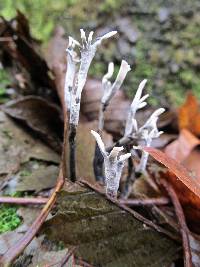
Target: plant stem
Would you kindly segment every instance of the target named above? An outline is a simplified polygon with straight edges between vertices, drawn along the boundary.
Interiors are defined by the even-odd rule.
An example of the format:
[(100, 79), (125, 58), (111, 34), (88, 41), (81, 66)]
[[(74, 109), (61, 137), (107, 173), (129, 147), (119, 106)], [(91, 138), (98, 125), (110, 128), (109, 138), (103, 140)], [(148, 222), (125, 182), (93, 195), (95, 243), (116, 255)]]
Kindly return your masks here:
[(75, 182), (76, 180), (76, 125), (72, 124), (70, 124), (69, 127), (69, 159), (70, 178), (72, 182)]
[(180, 231), (182, 236), (182, 240), (184, 256), (184, 266), (187, 267), (192, 267), (192, 258), (190, 245), (189, 236), (189, 231), (186, 222), (184, 213), (176, 192), (172, 186), (169, 182), (161, 178), (160, 183), (164, 188), (168, 194), (174, 207), (175, 213), (180, 227)]

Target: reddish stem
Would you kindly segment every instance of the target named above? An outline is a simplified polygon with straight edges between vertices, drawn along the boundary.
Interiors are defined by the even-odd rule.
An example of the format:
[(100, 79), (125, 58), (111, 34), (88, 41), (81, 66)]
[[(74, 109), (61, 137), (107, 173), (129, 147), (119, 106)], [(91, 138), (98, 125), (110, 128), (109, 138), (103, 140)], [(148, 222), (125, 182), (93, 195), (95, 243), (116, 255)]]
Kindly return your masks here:
[(180, 226), (180, 230), (182, 237), (182, 241), (184, 253), (184, 266), (187, 267), (192, 267), (192, 260), (190, 247), (189, 240), (189, 232), (185, 219), (184, 213), (178, 198), (176, 193), (171, 184), (166, 181), (167, 180), (162, 179), (161, 178), (160, 183), (165, 189), (171, 199), (172, 202), (174, 207), (177, 219)]
[(38, 198), (24, 197), (26, 198), (20, 197), (0, 197), (0, 203), (18, 204), (21, 205), (37, 204), (41, 205), (47, 203), (48, 199), (49, 198)]
[(158, 206), (166, 205), (170, 203), (169, 199), (165, 197), (159, 197), (161, 198), (156, 198), (140, 199), (132, 199), (122, 200), (124, 199), (119, 200), (119, 203), (124, 205), (133, 206), (145, 206), (160, 205)]

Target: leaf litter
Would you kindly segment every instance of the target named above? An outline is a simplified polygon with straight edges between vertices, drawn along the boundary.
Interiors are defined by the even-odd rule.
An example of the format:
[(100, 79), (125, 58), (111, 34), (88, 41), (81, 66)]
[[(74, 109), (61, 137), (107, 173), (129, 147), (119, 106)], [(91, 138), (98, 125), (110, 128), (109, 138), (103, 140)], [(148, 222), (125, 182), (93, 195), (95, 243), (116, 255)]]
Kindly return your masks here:
[[(139, 266), (144, 266), (168, 266), (180, 255), (180, 245), (177, 231), (173, 235), (178, 237), (176, 242), (170, 237), (171, 233), (147, 220), (137, 213), (108, 199), (93, 188), (89, 188), (85, 185), (76, 183), (72, 185), (66, 181), (63, 189), (58, 195), (57, 205), (51, 212), (40, 233), (46, 233), (51, 240), (43, 243), (43, 236), (35, 238), (37, 243), (34, 254), (30, 250), (24, 258), (24, 254), (17, 259), (24, 264), (29, 257), (29, 264), (35, 264), (39, 261), (45, 264), (56, 257), (68, 253), (66, 249), (58, 250), (59, 244), (54, 250), (45, 247), (48, 242), (63, 240), (65, 247), (77, 246), (74, 253), (80, 259), (95, 263), (105, 262), (106, 266)], [(8, 181), (14, 176), (19, 175), (25, 183), (23, 190), (27, 190), (29, 181), (38, 179), (41, 185), (33, 189), (36, 193), (49, 187), (43, 184), (42, 177), (54, 171), (58, 166), (60, 159), (57, 154), (28, 133), (0, 111), (0, 121), (3, 126), (0, 132), (3, 141), (1, 146), (2, 168), (1, 176), (2, 180), (6, 177)], [(32, 123), (29, 119), (29, 115), (36, 115), (34, 109), (29, 113), (30, 101), (40, 102), (45, 100), (37, 100), (33, 97), (24, 98), (10, 103), (4, 111), (16, 119), (23, 121), (44, 140), (45, 134), (51, 134), (55, 137), (53, 129)], [(179, 165), (174, 164), (159, 152), (152, 150), (148, 150), (157, 160), (165, 163), (191, 190), (198, 195), (199, 193), (193, 182), (187, 180), (192, 176)], [(108, 131), (117, 136), (121, 134), (125, 112), (119, 112), (114, 108), (114, 118), (110, 117), (108, 112), (105, 123)], [(14, 242), (7, 247), (9, 252), (12, 247), (16, 250), (16, 243), (25, 247), (30, 230), (37, 233), (34, 223), (39, 220), (44, 221), (51, 208), (48, 210), (48, 203), (43, 213), (31, 222), (24, 236), (18, 236), (19, 242), (14, 238)], [(54, 82), (47, 77), (48, 69), (46, 63), (35, 53), (33, 44), (27, 49), (37, 62), (39, 62), (40, 70), (44, 67), (45, 74), (38, 82), (51, 88), (55, 86)], [(88, 118), (88, 114), (96, 115), (95, 110), (99, 100), (94, 100), (91, 106), (86, 96), (81, 109), (86, 117), (82, 117), (83, 127), (81, 131), (85, 131), (84, 125)], [(80, 137), (81, 151), (80, 156), (82, 161), (80, 170), (81, 176), (92, 178), (91, 171), (84, 169), (84, 151), (88, 149), (89, 140), (84, 148), (85, 134)], [(58, 68), (55, 72), (58, 93), (63, 104), (63, 96), (62, 89), (59, 84), (65, 72), (55, 60), (53, 66)], [(193, 255), (193, 263), (198, 267), (199, 240), (193, 236), (190, 241)], [(29, 63), (29, 56), (26, 52), (23, 56), (19, 44), (25, 41), (20, 36), (14, 52), (26, 60), (21, 61)], [(178, 122), (181, 129), (186, 128), (198, 136), (198, 125), (191, 129), (193, 126)], [(123, 111), (126, 106), (126, 99), (122, 93), (121, 99), (114, 104), (121, 106)], [(17, 23), (25, 22), (22, 14), (18, 13)], [(172, 121), (171, 117), (170, 120), (164, 120), (162, 127), (168, 127)], [(188, 150), (189, 157), (198, 142), (194, 143)], [(56, 150), (56, 145), (51, 143), (52, 138), (47, 138), (48, 144)], [(34, 67), (30, 72), (33, 81), (36, 73)], [(64, 42), (62, 38), (54, 40), (53, 46), (57, 46), (57, 40)], [(26, 231), (26, 222), (22, 226), (20, 231)], [(56, 190), (50, 207), (55, 203)], [(30, 36), (26, 34), (25, 38), (28, 38), (28, 42), (32, 43)], [(63, 58), (64, 50), (60, 49), (59, 54)], [(60, 188), (59, 183), (59, 178), (55, 188)], [(168, 139), (165, 144), (174, 138), (174, 136)], [(8, 26), (7, 32), (9, 35), (11, 30)], [(197, 114), (197, 103), (194, 108)], [(91, 107), (90, 113), (86, 108)], [(38, 124), (40, 118), (36, 116)], [(51, 182), (50, 187), (56, 185)], [(184, 108), (188, 113), (190, 109)], [(29, 71), (31, 66), (28, 64)], [(6, 242), (7, 238), (2, 241)]]

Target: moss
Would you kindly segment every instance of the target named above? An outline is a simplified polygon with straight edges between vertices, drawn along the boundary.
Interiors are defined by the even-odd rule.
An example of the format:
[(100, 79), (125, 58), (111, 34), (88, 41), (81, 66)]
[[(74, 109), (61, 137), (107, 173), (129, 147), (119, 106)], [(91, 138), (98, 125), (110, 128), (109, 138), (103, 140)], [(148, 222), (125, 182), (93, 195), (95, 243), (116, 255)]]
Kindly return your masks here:
[(5, 204), (1, 204), (3, 205), (0, 205), (0, 234), (5, 232), (10, 231), (15, 229), (20, 225), (21, 221), (20, 217), (17, 214), (17, 208), (13, 206)]
[(89, 70), (89, 76), (95, 77), (101, 79), (102, 77), (106, 72), (106, 64), (104, 64), (100, 62), (96, 62), (92, 64), (90, 69)]
[(0, 68), (0, 104), (5, 103), (8, 99), (6, 91), (6, 88), (10, 85), (10, 81), (8, 73), (2, 68)]
[[(53, 27), (57, 24), (63, 25), (67, 34), (73, 34), (74, 37), (79, 37), (78, 29), (83, 26), (89, 30), (99, 29), (104, 30), (111, 27), (115, 27), (118, 22), (125, 17), (129, 19), (134, 27), (139, 31), (139, 37), (136, 44), (130, 44), (126, 38), (125, 34), (120, 32), (120, 38), (127, 42), (130, 47), (130, 52), (125, 59), (128, 59), (133, 71), (127, 77), (124, 86), (129, 96), (132, 97), (140, 81), (145, 78), (148, 78), (147, 90), (152, 94), (158, 96), (155, 104), (159, 104), (159, 98), (166, 99), (167, 103), (169, 97), (174, 105), (180, 103), (181, 96), (186, 94), (188, 89), (192, 89), (197, 96), (200, 96), (199, 87), (199, 79), (196, 69), (199, 68), (200, 23), (199, 0), (178, 1), (179, 3), (171, 0), (159, 1), (154, 0), (149, 2), (144, 0), (137, 1), (119, 0), (120, 1), (112, 0), (95, 1), (89, 0), (62, 0), (56, 1), (50, 0), (36, 1), (26, 0), (6, 0), (0, 4), (1, 14), (9, 18), (13, 17), (17, 8), (26, 14), (29, 19), (32, 31), (35, 37), (47, 41), (51, 35)], [(119, 65), (122, 57), (119, 53), (118, 38), (112, 42), (108, 42), (105, 49), (99, 49), (97, 56), (89, 72), (90, 76), (101, 79), (107, 69), (107, 65), (109, 61), (113, 61), (115, 65)], [(158, 13), (162, 7), (169, 11), (169, 15), (165, 22), (160, 23)], [(5, 88), (0, 93), (5, 94)], [(177, 91), (175, 94), (174, 87)]]

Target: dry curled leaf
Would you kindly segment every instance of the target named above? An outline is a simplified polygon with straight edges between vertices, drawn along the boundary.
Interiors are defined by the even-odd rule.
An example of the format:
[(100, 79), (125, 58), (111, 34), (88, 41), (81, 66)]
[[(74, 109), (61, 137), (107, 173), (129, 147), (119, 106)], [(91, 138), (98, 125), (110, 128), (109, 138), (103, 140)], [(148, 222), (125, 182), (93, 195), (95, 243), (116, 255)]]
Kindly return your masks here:
[[(200, 173), (199, 166), (200, 156), (200, 152), (195, 152), (195, 149), (181, 164), (175, 159), (171, 158), (167, 155), (160, 151), (152, 148), (146, 148), (144, 149), (159, 162), (166, 166), (169, 170), (166, 172), (161, 172), (161, 178), (167, 179), (172, 185), (177, 194), (181, 204), (183, 206), (184, 212), (188, 225), (192, 231), (197, 232), (195, 233), (200, 233), (199, 226), (200, 216), (200, 212), (199, 208), (200, 204)], [(197, 169), (198, 167), (197, 176), (194, 175), (194, 172), (189, 171), (188, 168), (192, 166), (194, 167), (194, 163)], [(192, 160), (188, 159), (192, 158)], [(195, 167), (193, 170), (195, 171)], [(185, 166), (181, 165), (184, 164)]]
[(13, 118), (20, 120), (33, 130), (40, 136), (42, 140), (48, 143), (55, 151), (59, 152), (61, 151), (62, 133), (63, 126), (62, 122), (59, 108), (55, 105), (51, 103), (40, 97), (32, 96), (29, 96), (18, 99), (20, 100), (14, 100), (9, 102), (5, 105), (2, 108), (4, 112)]
[(152, 157), (165, 166), (173, 173), (175, 174), (177, 178), (179, 178), (181, 182), (187, 186), (194, 194), (200, 198), (200, 184), (192, 174), (182, 165), (174, 159), (170, 157), (161, 151), (154, 148), (148, 147), (144, 147), (144, 150), (149, 153)]
[(180, 108), (178, 112), (178, 116), (179, 126), (180, 129), (184, 129), (185, 128), (191, 131), (194, 135), (199, 136), (200, 134), (200, 110), (198, 101), (195, 96), (191, 93), (189, 93), (185, 102)]
[(186, 159), (195, 147), (200, 144), (200, 140), (191, 133), (186, 129), (182, 129), (180, 132), (178, 139), (171, 143), (165, 148), (165, 152), (166, 154), (180, 162), (181, 162)]
[[(185, 167), (186, 167), (193, 178), (191, 182), (195, 179), (196, 182), (200, 184), (200, 151), (198, 147), (200, 140), (191, 133), (186, 129), (182, 129), (180, 133), (179, 138), (166, 147), (165, 151), (167, 155), (175, 159), (179, 162)], [(181, 182), (180, 182), (172, 172), (168, 171), (167, 173), (163, 174), (166, 179), (168, 179), (173, 186), (177, 194), (182, 205), (183, 205), (185, 214), (188, 224), (193, 231), (199, 232), (199, 227), (200, 213), (199, 209), (200, 203), (200, 198), (198, 197), (192, 192)]]

